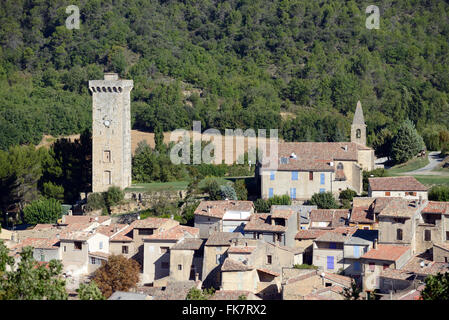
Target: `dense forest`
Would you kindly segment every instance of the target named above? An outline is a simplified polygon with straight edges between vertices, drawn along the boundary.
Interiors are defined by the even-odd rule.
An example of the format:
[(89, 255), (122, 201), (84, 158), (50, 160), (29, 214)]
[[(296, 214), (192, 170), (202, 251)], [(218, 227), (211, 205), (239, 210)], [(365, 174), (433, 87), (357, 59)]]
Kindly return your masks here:
[[(279, 128), (281, 137), (289, 141), (341, 141), (349, 138), (350, 125), (357, 100), (361, 100), (368, 127), (368, 142), (376, 146), (375, 134), (383, 130), (384, 135), (391, 135), (404, 120), (409, 118), (427, 142), (449, 127), (449, 5), (447, 1), (421, 0), (399, 1), (387, 0), (375, 2), (380, 9), (380, 30), (365, 28), (367, 1), (253, 0), (187, 0), (183, 1), (95, 0), (70, 1), (52, 0), (2, 0), (0, 7), (0, 148), (5, 150), (12, 145), (39, 142), (44, 134), (63, 135), (81, 132), (91, 126), (91, 100), (87, 85), (88, 79), (102, 79), (104, 71), (116, 71), (124, 78), (135, 80), (132, 95), (132, 120), (134, 128), (149, 131), (158, 126), (164, 131), (192, 127), (192, 120), (201, 120), (203, 128)], [(80, 6), (80, 29), (66, 29), (65, 21), (69, 15), (65, 10), (68, 5)]]

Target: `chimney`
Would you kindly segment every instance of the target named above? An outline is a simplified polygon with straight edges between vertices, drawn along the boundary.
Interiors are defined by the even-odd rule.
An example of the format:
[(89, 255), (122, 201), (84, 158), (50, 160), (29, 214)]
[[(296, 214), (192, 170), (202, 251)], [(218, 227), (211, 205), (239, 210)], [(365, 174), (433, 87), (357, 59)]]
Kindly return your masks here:
[(377, 249), (378, 241), (378, 239), (376, 238), (373, 243), (373, 249)]
[(72, 210), (68, 210), (68, 215), (71, 216), (72, 216), (73, 213)]
[(419, 202), (418, 202), (420, 206), (422, 203), (422, 197), (420, 194), (419, 198)]
[(348, 146), (346, 144), (344, 147), (345, 152), (346, 151), (348, 150)]

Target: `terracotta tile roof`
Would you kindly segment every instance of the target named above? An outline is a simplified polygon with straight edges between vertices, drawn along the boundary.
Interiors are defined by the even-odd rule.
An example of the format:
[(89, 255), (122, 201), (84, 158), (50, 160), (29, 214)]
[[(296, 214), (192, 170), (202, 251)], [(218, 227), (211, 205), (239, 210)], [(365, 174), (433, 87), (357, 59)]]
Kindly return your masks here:
[(96, 231), (109, 237), (110, 237), (121, 231), (127, 227), (129, 226), (126, 224), (117, 224), (115, 223), (108, 226), (100, 226), (96, 228)]
[(12, 247), (20, 251), (23, 247), (30, 246), (37, 249), (57, 249), (59, 246), (59, 241), (60, 241), (57, 237), (54, 237), (50, 238), (28, 238), (24, 239), (17, 244)]
[(426, 206), (422, 211), (422, 213), (434, 213), (449, 214), (449, 202), (448, 202), (428, 201), (427, 205)]
[(164, 231), (159, 232), (155, 234), (144, 237), (144, 240), (180, 240), (187, 236), (188, 237), (196, 237), (199, 233), (199, 229), (194, 227), (190, 227), (181, 225), (178, 225), (174, 227)]
[(170, 248), (170, 250), (196, 250), (200, 249), (202, 245), (204, 240), (196, 238), (186, 238), (177, 243)]
[(310, 215), (310, 219), (312, 223), (315, 222), (330, 222), (330, 226), (334, 227), (341, 226), (345, 225), (346, 223), (347, 218), (349, 214), (349, 209), (315, 209), (311, 211)]
[(235, 200), (221, 200), (217, 201), (201, 201), (194, 213), (195, 215), (208, 216), (222, 219), (224, 215), (227, 211), (233, 211), (250, 212), (254, 209), (254, 205), (252, 201)]
[(214, 295), (208, 300), (239, 300), (240, 295), (241, 296), (245, 296), (248, 300), (262, 300), (251, 292), (250, 291), (238, 290), (219, 290), (214, 293)]
[(295, 237), (295, 239), (302, 240), (311, 239), (315, 239), (322, 235), (323, 234), (329, 231), (330, 230), (316, 229), (310, 229), (306, 230), (299, 230)]
[(318, 275), (317, 270), (313, 269), (304, 269), (300, 270), (301, 274), (291, 277), (284, 281), (283, 279), (283, 283), (287, 285), (293, 283), (307, 279), (311, 277), (316, 276)]
[(250, 216), (250, 221), (245, 225), (244, 230), (247, 231), (259, 231), (280, 232), (285, 232), (286, 228), (285, 226), (277, 225), (271, 225), (271, 214), (254, 214)]
[(373, 197), (354, 197), (353, 200), (353, 207), (370, 207), (372, 203), (377, 199)]
[(396, 199), (403, 199), (400, 197), (379, 197), (375, 199), (370, 208), (372, 209), (374, 214), (378, 214), (392, 201)]
[(205, 245), (208, 246), (230, 246), (231, 244), (231, 240), (234, 239), (239, 238), (243, 238), (243, 234), (236, 232), (215, 232), (211, 234), (207, 240)]
[(227, 257), (224, 262), (221, 268), (221, 271), (246, 271), (253, 270), (253, 267), (242, 263), (243, 262), (237, 261), (235, 260), (228, 257)]
[(87, 231), (68, 231), (64, 230), (60, 235), (60, 240), (63, 241), (86, 241), (95, 235), (95, 232)]
[(376, 249), (372, 249), (360, 257), (364, 259), (379, 260), (391, 261), (395, 262), (402, 256), (411, 250), (410, 246), (387, 245), (387, 244), (378, 244)]
[(278, 171), (303, 171), (326, 172), (334, 172), (334, 166), (329, 165), (333, 160), (321, 160), (299, 159), (295, 159), (289, 158), (287, 163), (278, 162), (277, 168), (273, 167), (272, 163), (263, 164), (262, 169), (265, 170), (275, 169)]
[(257, 268), (257, 272), (258, 271), (271, 275), (275, 277), (278, 277), (280, 274), (271, 270), (263, 268)]
[(274, 218), (279, 218), (288, 219), (296, 212), (291, 209), (287, 208), (286, 209), (282, 208), (283, 209), (277, 208), (273, 208), (272, 206), (271, 211), (271, 217)]
[(32, 230), (36, 230), (37, 232), (37, 230), (50, 229), (57, 226), (58, 225), (52, 224), (36, 224)]
[(304, 248), (300, 247), (290, 247), (281, 245), (277, 245), (280, 249), (288, 251), (295, 254), (303, 253), (304, 252)]
[(186, 281), (171, 281), (167, 283), (165, 290), (155, 291), (154, 293), (153, 300), (186, 300), (187, 295), (192, 287), (198, 287), (198, 284), (192, 280)]
[(412, 218), (418, 210), (418, 205), (411, 201), (406, 199), (400, 198), (396, 198), (389, 202), (383, 209), (379, 214), (379, 217), (395, 217), (408, 218)]
[(401, 280), (405, 280), (409, 279), (409, 280), (414, 278), (414, 274), (409, 272), (405, 272), (402, 270), (395, 269), (391, 268), (386, 268), (381, 271), (380, 276), (385, 278)]
[[(436, 262), (431, 260), (431, 255), (421, 254), (412, 257), (401, 269), (402, 273), (403, 272), (414, 274), (425, 275), (434, 275), (439, 272), (444, 273), (449, 271), (449, 264), (442, 262)], [(423, 264), (423, 266), (420, 265)]]
[(317, 238), (316, 237), (315, 241), (320, 242), (341, 242), (343, 243), (351, 237), (353, 233), (357, 231), (357, 227), (340, 227), (333, 230), (328, 231), (323, 234)]
[(227, 252), (230, 253), (251, 253), (257, 248), (254, 246), (247, 246), (243, 247), (237, 246), (231, 246), (228, 250)]
[(351, 210), (350, 222), (355, 223), (360, 223), (371, 224), (375, 223), (374, 217), (371, 213), (371, 210), (369, 210), (369, 207), (353, 207), (352, 212)]
[(78, 223), (82, 223), (97, 222), (101, 224), (111, 219), (109, 216), (101, 216), (95, 217), (91, 216), (79, 215), (74, 215), (68, 216), (70, 215), (64, 215), (63, 218), (63, 223), (68, 224)]
[(99, 252), (89, 252), (88, 255), (91, 256), (97, 257), (105, 259), (108, 259), (110, 255), (109, 253)]
[(343, 286), (348, 288), (351, 287), (351, 281), (352, 281), (350, 277), (345, 276), (332, 273), (324, 272), (324, 278), (330, 280), (339, 284)]
[[(292, 169), (305, 170), (313, 169), (315, 164), (311, 163), (318, 160), (325, 160), (322, 162), (342, 160), (355, 161), (359, 160), (357, 151), (361, 148), (368, 149), (368, 148), (360, 146), (352, 142), (285, 142), (283, 143), (278, 143), (278, 158), (285, 157), (289, 158), (289, 163), (286, 165), (282, 164), (278, 166), (282, 171), (282, 166), (286, 166), (290, 169), (289, 165), (291, 162), (309, 161), (310, 165), (309, 166), (304, 163), (305, 166), (298, 166)], [(296, 156), (296, 160), (290, 158), (290, 157), (293, 152)], [(267, 151), (269, 151), (269, 145), (267, 145)], [(316, 169), (322, 170), (322, 166)]]
[(372, 191), (427, 191), (429, 187), (427, 187), (411, 176), (399, 176), (397, 177), (378, 177), (368, 178), (370, 187)]
[(171, 219), (166, 218), (148, 217), (148, 218), (141, 220), (135, 220), (130, 224), (134, 227), (132, 228), (143, 229), (155, 229), (159, 228), (165, 224), (167, 222), (171, 220)]
[(134, 226), (130, 225), (128, 226), (117, 233), (110, 238), (110, 241), (115, 242), (126, 242), (133, 241), (132, 234), (133, 227)]

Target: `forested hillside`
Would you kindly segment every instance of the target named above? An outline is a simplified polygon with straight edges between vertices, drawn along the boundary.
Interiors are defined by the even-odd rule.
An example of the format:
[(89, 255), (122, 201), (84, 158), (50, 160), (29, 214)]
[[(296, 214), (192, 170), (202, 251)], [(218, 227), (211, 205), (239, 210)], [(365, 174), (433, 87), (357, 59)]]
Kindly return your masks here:
[[(177, 1), (105, 0), (74, 1), (48, 0), (2, 0), (0, 7), (0, 149), (7, 149), (10, 145), (39, 142), (43, 133), (54, 135), (78, 133), (91, 125), (91, 103), (87, 85), (88, 79), (102, 79), (104, 71), (116, 71), (124, 78), (134, 79), (132, 110), (134, 128), (151, 131), (157, 126), (163, 131), (192, 127), (192, 120), (202, 120), (202, 128), (279, 128), (281, 136), (288, 141), (336, 141), (348, 139), (350, 125), (357, 100), (361, 100), (368, 126), (368, 142), (373, 144), (375, 134), (386, 128), (385, 135), (394, 133), (400, 123), (408, 117), (414, 122), (419, 132), (431, 135), (449, 126), (449, 2), (436, 0), (376, 1), (381, 17), (379, 30), (365, 28), (367, 1), (307, 0), (235, 0), (227, 1), (205, 0)], [(65, 27), (66, 7), (72, 4), (78, 5), (81, 13), (81, 29), (70, 30)], [(198, 87), (200, 94), (184, 95), (182, 91)]]

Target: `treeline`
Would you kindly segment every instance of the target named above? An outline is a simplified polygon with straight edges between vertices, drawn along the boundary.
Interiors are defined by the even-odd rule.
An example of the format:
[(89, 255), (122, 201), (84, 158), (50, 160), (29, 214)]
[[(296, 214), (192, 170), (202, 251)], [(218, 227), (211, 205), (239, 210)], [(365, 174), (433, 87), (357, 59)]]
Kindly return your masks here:
[(348, 139), (350, 126), (357, 99), (362, 101), (368, 127), (368, 142), (372, 144), (377, 133), (384, 129), (394, 132), (402, 121), (409, 118), (423, 136), (435, 124), (446, 130), (449, 125), (449, 43), (449, 3), (442, 1), (377, 1), (381, 12), (380, 30), (370, 30), (365, 27), (365, 1), (297, 0), (258, 1), (236, 0), (227, 1), (209, 0), (194, 1), (82, 0), (70, 2), (79, 6), (81, 14), (81, 29), (68, 30), (65, 26), (67, 2), (61, 0), (32, 2), (24, 0), (5, 0), (0, 5), (0, 148), (5, 150), (12, 145), (38, 142), (44, 132), (54, 135), (78, 133), (91, 126), (91, 107), (87, 84), (88, 79), (101, 79), (104, 71), (116, 71), (124, 78), (133, 79), (132, 108), (134, 128), (151, 131), (159, 124), (164, 131), (180, 128), (190, 128), (192, 120), (201, 120), (203, 128), (279, 128), (284, 139), (290, 141), (336, 141)]

